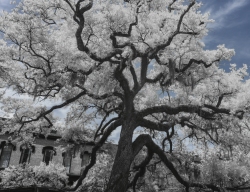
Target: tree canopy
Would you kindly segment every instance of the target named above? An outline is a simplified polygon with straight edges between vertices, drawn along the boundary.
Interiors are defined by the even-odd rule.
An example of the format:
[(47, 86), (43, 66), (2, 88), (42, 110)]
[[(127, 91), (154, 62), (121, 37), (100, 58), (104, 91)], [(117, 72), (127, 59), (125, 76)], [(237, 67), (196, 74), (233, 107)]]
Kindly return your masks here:
[[(96, 153), (114, 131), (121, 128), (117, 152), (105, 191), (127, 191), (130, 187), (135, 191), (138, 178), (145, 174), (145, 168), (154, 156), (158, 156), (159, 160), (188, 191), (194, 188), (208, 188), (219, 192), (221, 187), (211, 181), (190, 181), (177, 167), (175, 161), (180, 161), (180, 165), (186, 164), (182, 154), (188, 154), (192, 147), (203, 158), (204, 162), (209, 162), (206, 155), (211, 153), (211, 149), (217, 152), (218, 159), (225, 159), (221, 151), (227, 152), (231, 158), (246, 157), (249, 151), (249, 116), (250, 96), (249, 91), (250, 81), (245, 79), (247, 75), (247, 64), (237, 70), (236, 64), (231, 64), (230, 72), (226, 73), (220, 66), (220, 61), (229, 60), (235, 54), (233, 50), (219, 44), (216, 50), (206, 50), (203, 38), (208, 34), (209, 14), (200, 13), (199, 9), (202, 4), (193, 0), (45, 0), (23, 0), (10, 12), (2, 12), (0, 19), (0, 30), (3, 36), (0, 42), (0, 63), (1, 101), (2, 107), (6, 114), (11, 114), (11, 118), (3, 122), (4, 126), (3, 131), (13, 132), (18, 137), (29, 140), (33, 132), (47, 132), (54, 128), (60, 130), (64, 139), (79, 142), (86, 140), (94, 140), (96, 144), (93, 148), (89, 165), (85, 168), (76, 185), (69, 190), (76, 190), (82, 183), (96, 162)], [(231, 191), (249, 188), (249, 178), (247, 174), (242, 182), (226, 182), (224, 188)], [(64, 126), (53, 114), (54, 111), (65, 107), (69, 108)], [(135, 159), (145, 147), (146, 153), (143, 159), (135, 166)], [(23, 97), (5, 97), (4, 92), (8, 89)], [(50, 105), (42, 105), (48, 100)], [(135, 132), (139, 137), (134, 139)]]

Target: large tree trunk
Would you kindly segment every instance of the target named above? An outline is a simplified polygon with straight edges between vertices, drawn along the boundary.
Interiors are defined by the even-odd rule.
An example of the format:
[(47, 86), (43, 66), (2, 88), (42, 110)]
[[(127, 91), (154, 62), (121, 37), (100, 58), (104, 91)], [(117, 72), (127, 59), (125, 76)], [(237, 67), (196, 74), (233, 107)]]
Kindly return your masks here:
[(131, 119), (133, 118), (128, 118), (123, 124), (122, 126), (119, 143), (118, 144), (117, 154), (116, 155), (111, 173), (110, 179), (108, 185), (107, 191), (110, 192), (123, 192), (127, 191), (128, 182), (129, 174), (130, 167), (133, 160), (132, 146), (132, 142), (133, 132), (135, 125), (135, 121)]

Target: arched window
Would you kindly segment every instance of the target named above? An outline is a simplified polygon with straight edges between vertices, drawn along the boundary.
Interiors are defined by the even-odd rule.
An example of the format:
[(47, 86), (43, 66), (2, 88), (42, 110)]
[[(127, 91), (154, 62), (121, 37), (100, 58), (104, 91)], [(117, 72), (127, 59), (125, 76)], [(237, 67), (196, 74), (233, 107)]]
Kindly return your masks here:
[(56, 155), (56, 151), (55, 151), (54, 147), (48, 146), (46, 148), (45, 146), (42, 150), (43, 156), (44, 154), (43, 158), (43, 162), (47, 163), (45, 164), (48, 165), (50, 161), (52, 161), (54, 155)]
[(11, 143), (9, 142), (7, 143), (6, 141), (2, 141), (0, 146), (1, 150), (0, 163), (0, 168), (7, 168), (9, 165), (10, 160), (11, 156), (12, 150), (15, 150), (15, 146)]
[(81, 155), (82, 161), (81, 163), (81, 167), (86, 166), (90, 161), (91, 155), (92, 154), (87, 151), (84, 151)]
[(29, 146), (28, 144), (24, 144), (20, 146), (20, 148), (21, 154), (19, 163), (21, 164), (25, 163), (29, 163), (30, 162), (30, 158), (32, 151), (34, 154), (35, 148), (34, 146)]
[(73, 151), (69, 150), (67, 151), (62, 154), (63, 158), (63, 164), (67, 171), (67, 173), (70, 173), (72, 158), (72, 152)]

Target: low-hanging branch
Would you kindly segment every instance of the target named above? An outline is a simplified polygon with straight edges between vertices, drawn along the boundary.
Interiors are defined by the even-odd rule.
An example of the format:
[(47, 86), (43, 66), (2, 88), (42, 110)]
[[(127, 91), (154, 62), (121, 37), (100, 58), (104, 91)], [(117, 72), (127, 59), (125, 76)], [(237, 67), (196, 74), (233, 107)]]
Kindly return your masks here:
[(84, 179), (87, 175), (89, 170), (95, 165), (96, 161), (96, 156), (97, 152), (103, 145), (106, 141), (107, 139), (111, 134), (117, 127), (121, 126), (122, 122), (122, 118), (117, 120), (108, 126), (108, 127), (101, 138), (95, 145), (92, 149), (91, 155), (91, 159), (89, 164), (86, 166), (81, 175), (76, 184), (73, 188), (65, 189), (67, 191), (75, 191), (82, 183)]
[[(157, 113), (161, 113), (165, 112), (166, 114), (173, 115), (180, 114), (178, 113), (184, 112), (194, 114), (194, 113), (201, 117), (205, 119), (212, 120), (216, 118), (215, 115), (218, 114), (222, 114), (231, 115), (230, 110), (223, 108), (219, 108), (215, 106), (206, 104), (202, 105), (204, 106), (194, 105), (181, 105), (174, 107), (167, 105), (156, 106), (145, 109), (137, 113), (138, 117), (145, 117), (152, 114)], [(204, 109), (209, 109), (213, 111), (211, 112), (210, 112)]]
[(139, 126), (147, 128), (151, 130), (163, 131), (165, 132), (169, 130), (171, 128), (176, 125), (177, 122), (173, 121), (172, 122), (158, 123), (145, 119), (141, 118), (138, 118), (138, 124)]
[(153, 157), (153, 153), (154, 154), (149, 148), (147, 151), (147, 155), (143, 161), (138, 165), (136, 165), (132, 168), (137, 171), (134, 177), (128, 186), (128, 188), (133, 187), (133, 192), (136, 192), (136, 185), (139, 178), (139, 177), (143, 177), (143, 175), (144, 175), (146, 171), (146, 167), (149, 163)]
[[(161, 160), (172, 173), (177, 180), (183, 185), (186, 187), (186, 191), (189, 191), (189, 188), (202, 188), (200, 189), (208, 188), (212, 190), (220, 192), (221, 190), (221, 188), (215, 185), (211, 184), (202, 183), (198, 183), (187, 181), (181, 176), (173, 164), (167, 157), (166, 155), (157, 144), (155, 144), (151, 137), (149, 135), (145, 134), (138, 136), (138, 140), (143, 140), (147, 148), (157, 154)], [(226, 190), (233, 191), (241, 190), (250, 189), (250, 186), (242, 187), (240, 184), (239, 186), (229, 187), (224, 187)]]

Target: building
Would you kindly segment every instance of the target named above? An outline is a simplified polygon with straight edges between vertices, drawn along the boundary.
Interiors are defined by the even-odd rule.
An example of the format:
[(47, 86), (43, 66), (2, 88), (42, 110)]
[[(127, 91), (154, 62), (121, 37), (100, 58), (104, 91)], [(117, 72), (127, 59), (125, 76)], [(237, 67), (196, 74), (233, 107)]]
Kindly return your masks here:
[[(89, 163), (92, 150), (95, 143), (93, 142), (82, 142), (76, 145), (71, 142), (67, 142), (63, 141), (55, 142), (62, 137), (54, 131), (46, 136), (42, 134), (33, 134), (35, 139), (32, 144), (22, 143), (16, 143), (10, 140), (10, 136), (14, 137), (14, 135), (8, 134), (0, 134), (0, 182), (1, 180), (1, 170), (13, 165), (16, 166), (21, 164), (23, 165), (28, 164), (31, 166), (39, 166), (43, 161), (47, 166), (50, 162), (62, 164), (66, 169), (68, 177), (68, 181), (67, 185), (72, 185), (80, 176), (81, 172), (88, 163)], [(39, 192), (56, 191), (55, 189), (51, 189), (38, 187), (34, 187), (14, 189), (8, 189), (0, 187), (0, 192), (12, 192), (16, 191)], [(101, 152), (109, 150), (110, 152), (110, 144), (105, 144), (101, 151)], [(64, 150), (60, 149), (64, 148)]]

